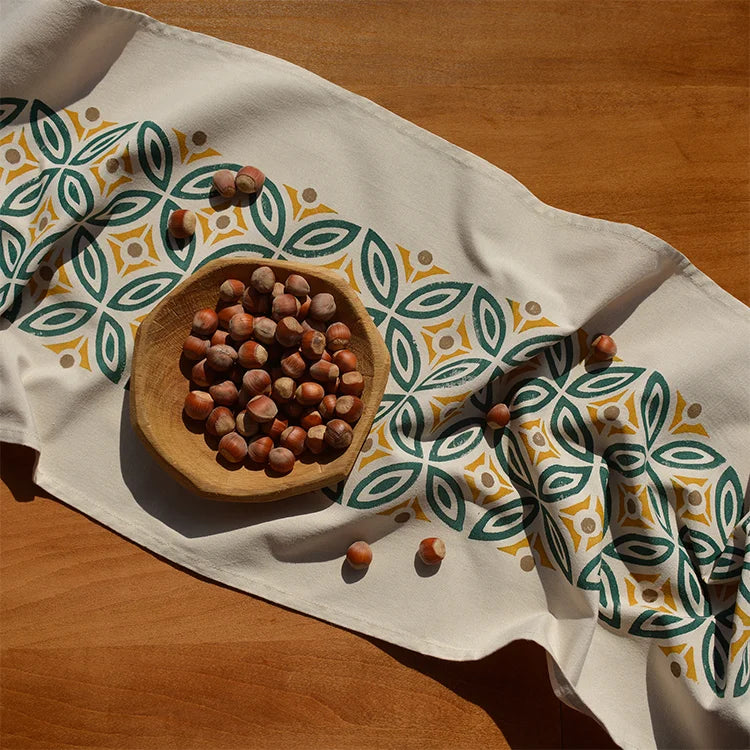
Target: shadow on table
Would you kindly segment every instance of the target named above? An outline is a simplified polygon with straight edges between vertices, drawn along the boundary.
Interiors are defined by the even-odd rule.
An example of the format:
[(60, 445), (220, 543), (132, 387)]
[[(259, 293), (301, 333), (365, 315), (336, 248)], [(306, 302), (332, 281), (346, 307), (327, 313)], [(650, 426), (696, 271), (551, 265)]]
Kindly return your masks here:
[[(511, 748), (617, 748), (607, 733), (596, 721), (560, 703), (554, 693), (549, 681), (545, 649), (535, 643), (523, 640), (514, 642), (480, 660), (467, 662), (454, 662), (423, 655), (366, 636), (362, 636), (406, 667), (417, 670), (445, 686), (459, 697), (482, 708), (503, 734)], [(549, 721), (550, 716), (560, 717), (558, 721)]]

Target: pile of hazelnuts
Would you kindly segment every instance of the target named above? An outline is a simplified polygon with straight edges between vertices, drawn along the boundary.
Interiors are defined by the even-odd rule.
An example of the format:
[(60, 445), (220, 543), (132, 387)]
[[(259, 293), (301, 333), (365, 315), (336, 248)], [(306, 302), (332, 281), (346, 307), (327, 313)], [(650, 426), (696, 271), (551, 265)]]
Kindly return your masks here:
[(252, 272), (247, 286), (239, 279), (227, 279), (220, 285), (217, 309), (200, 309), (193, 317), (191, 334), (184, 341), (182, 355), (193, 362), (191, 373), (191, 389), (184, 402), (184, 412), (190, 419), (203, 421), (206, 434), (219, 439), (218, 452), (229, 463), (242, 463), (247, 457), (257, 465), (266, 465), (277, 474), (288, 474), (303, 454), (321, 455), (325, 450), (342, 451), (351, 446), (354, 425), (363, 414), (364, 377), (358, 369), (357, 355), (350, 348), (352, 334), (347, 324), (335, 320), (337, 309), (334, 297), (326, 292), (310, 295), (310, 284), (301, 274), (289, 274), (282, 283), (272, 268), (263, 265)]

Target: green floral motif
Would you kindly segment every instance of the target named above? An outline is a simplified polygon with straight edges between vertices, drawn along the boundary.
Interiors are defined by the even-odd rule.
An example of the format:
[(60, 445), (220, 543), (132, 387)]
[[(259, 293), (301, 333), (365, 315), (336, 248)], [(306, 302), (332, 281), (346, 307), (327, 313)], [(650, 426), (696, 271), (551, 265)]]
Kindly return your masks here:
[[(717, 695), (745, 695), (750, 685), (750, 563), (743, 480), (711, 443), (706, 431), (664, 375), (615, 360), (609, 365), (587, 362), (589, 339), (585, 332), (564, 329), (543, 317), (539, 302), (503, 300), (476, 280), (460, 280), (438, 265), (427, 248), (416, 254), (398, 245), (381, 228), (362, 227), (316, 201), (317, 190), (299, 192), (268, 178), (258, 198), (225, 202), (211, 191), (214, 172), (241, 166), (217, 155), (186, 157), (168, 125), (147, 120), (81, 130), (66, 111), (57, 112), (42, 102), (0, 98), (1, 132), (24, 136), (39, 167), (3, 183), (0, 205), (0, 312), (23, 332), (38, 338), (46, 354), (72, 340), (87, 340), (98, 376), (119, 384), (127, 381), (133, 328), (180, 280), (215, 258), (236, 255), (298, 259), (339, 269), (358, 290), (391, 353), (391, 378), (369, 437), (378, 439), (376, 460), (362, 461), (348, 480), (324, 492), (333, 501), (364, 512), (383, 513), (416, 494), (426, 517), (477, 544), (494, 545), (502, 556), (531, 555), (541, 577), (552, 577), (597, 594), (601, 625), (691, 656), (702, 671), (701, 681)], [(169, 214), (178, 207), (190, 207), (199, 214), (199, 232), (189, 240), (176, 240), (166, 231)], [(490, 430), (483, 414), (499, 400), (508, 403), (512, 420), (506, 429)], [(222, 212), (239, 231), (223, 233), (211, 223), (213, 212)], [(118, 181), (103, 179), (110, 166)]]

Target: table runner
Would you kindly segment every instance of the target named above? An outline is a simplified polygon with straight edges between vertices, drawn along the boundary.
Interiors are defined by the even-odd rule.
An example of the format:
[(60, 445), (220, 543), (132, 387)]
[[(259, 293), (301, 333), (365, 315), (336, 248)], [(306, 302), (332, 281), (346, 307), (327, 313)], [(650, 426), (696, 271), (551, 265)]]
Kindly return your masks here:
[[(748, 478), (747, 310), (664, 242), (639, 229), (569, 214), (543, 205), (509, 175), (370, 103), (286, 62), (87, 0), (5, 4), (4, 10), (0, 160), (2, 354), (0, 358), (0, 438), (39, 450), (35, 481), (59, 498), (162, 556), (223, 583), (421, 652), (451, 659), (478, 659), (516, 638), (534, 639), (550, 652), (550, 675), (558, 696), (596, 716), (621, 746), (744, 746), (748, 742), (750, 663), (750, 583), (745, 490)], [(213, 503), (191, 496), (159, 470), (130, 430), (126, 388), (134, 331), (158, 299), (206, 261), (233, 253), (308, 261), (340, 271), (364, 300), (392, 353), (391, 378), (374, 426), (349, 480), (324, 492), (262, 507)], [(269, 177), (260, 199), (251, 205), (208, 200), (212, 172), (248, 163), (260, 165)], [(197, 211), (200, 229), (191, 243), (176, 243), (165, 233), (166, 217), (177, 205)], [(418, 541), (432, 534), (445, 538), (449, 556), (431, 576), (413, 560)], [(357, 537), (371, 542), (376, 560), (365, 576), (352, 576), (342, 562), (343, 551)], [(590, 361), (590, 341), (601, 330), (615, 335), (620, 356), (607, 368)], [(496, 433), (483, 426), (485, 409), (500, 398), (511, 404), (511, 427)]]

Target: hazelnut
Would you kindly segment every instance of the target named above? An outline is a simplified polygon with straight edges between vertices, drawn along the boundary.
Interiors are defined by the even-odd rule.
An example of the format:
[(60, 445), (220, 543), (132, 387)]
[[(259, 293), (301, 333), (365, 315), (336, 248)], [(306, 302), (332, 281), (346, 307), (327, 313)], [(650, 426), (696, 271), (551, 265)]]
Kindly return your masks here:
[(316, 380), (325, 383), (335, 381), (339, 375), (339, 370), (336, 365), (323, 360), (320, 360), (315, 362), (310, 366), (309, 371), (310, 376)]
[(306, 430), (314, 426), (322, 425), (323, 419), (318, 409), (311, 408), (304, 411), (299, 420), (300, 426)]
[(287, 279), (285, 285), (285, 293), (299, 297), (303, 297), (309, 294), (310, 290), (309, 284), (305, 278), (297, 274), (290, 274)]
[(184, 357), (190, 360), (198, 361), (204, 358), (211, 344), (208, 340), (200, 338), (193, 335), (189, 335), (184, 342), (182, 350)]
[(346, 422), (340, 419), (334, 419), (327, 424), (324, 438), (327, 445), (337, 450), (344, 450), (350, 446), (353, 438), (353, 431), (351, 426)]
[(291, 377), (282, 377), (275, 380), (272, 387), (272, 398), (278, 403), (283, 403), (291, 401), (293, 399), (296, 388), (296, 383)]
[(346, 559), (349, 565), (353, 568), (359, 570), (367, 568), (372, 563), (372, 551), (370, 545), (363, 541), (358, 541), (350, 545), (346, 553)]
[(613, 358), (617, 352), (617, 347), (613, 338), (607, 335), (599, 335), (592, 341), (592, 355), (595, 360), (600, 361), (605, 361)]
[(192, 211), (183, 209), (179, 209), (171, 213), (168, 220), (168, 229), (172, 236), (178, 239), (186, 239), (193, 236), (195, 232), (197, 219), (196, 214)]
[(354, 352), (348, 349), (341, 349), (333, 353), (333, 362), (338, 366), (341, 373), (343, 374), (357, 370), (358, 361)]
[(260, 423), (268, 422), (274, 419), (278, 412), (278, 408), (275, 402), (267, 396), (263, 395), (259, 395), (252, 398), (247, 404), (246, 409), (253, 419)]
[(206, 359), (204, 359), (194, 365), (191, 371), (191, 380), (197, 385), (201, 387), (208, 387), (213, 383), (216, 377), (216, 373), (208, 364)]
[(277, 325), (276, 322), (269, 318), (265, 317), (255, 318), (253, 335), (256, 340), (267, 346), (274, 343)]
[(319, 404), (325, 394), (323, 387), (319, 383), (313, 382), (304, 382), (295, 390), (295, 400), (304, 406), (310, 406)]
[(240, 281), (236, 279), (227, 279), (220, 285), (219, 292), (219, 297), (222, 302), (239, 302), (243, 295), (245, 290), (245, 285)]
[(273, 286), (270, 294), (271, 294), (272, 299), (285, 294), (284, 285), (280, 282), (276, 282)]
[(217, 330), (219, 322), (217, 313), (213, 310), (209, 308), (205, 308), (196, 312), (193, 318), (192, 325), (192, 331), (194, 335), (201, 337), (209, 337)]
[(272, 448), (268, 455), (268, 466), (274, 471), (280, 474), (288, 474), (294, 468), (295, 460), (295, 456), (288, 448), (282, 447)]
[(335, 414), (335, 407), (337, 400), (336, 394), (329, 394), (323, 398), (318, 406), (318, 409), (324, 421), (327, 421), (333, 418)]
[(338, 394), (340, 378), (336, 378), (336, 379), (328, 381), (324, 384), (324, 387), (326, 394)]
[(251, 440), (248, 445), (248, 457), (254, 462), (260, 464), (265, 464), (267, 461), (269, 453), (273, 447), (273, 441), (270, 437), (264, 436), (260, 436)]
[(326, 428), (322, 423), (311, 427), (308, 429), (306, 439), (306, 447), (312, 454), (317, 455), (321, 454), (326, 449), (326, 444), (324, 439)]
[(247, 438), (255, 436), (260, 431), (260, 425), (252, 419), (252, 417), (245, 409), (236, 416), (236, 429), (238, 433)]
[(237, 190), (243, 193), (252, 194), (260, 192), (263, 186), (265, 180), (265, 176), (262, 171), (255, 167), (251, 166), (245, 166), (239, 170), (235, 178), (235, 185)]
[(339, 392), (343, 395), (348, 395), (361, 396), (364, 389), (364, 379), (362, 375), (359, 371), (351, 371), (342, 375), (339, 386)]
[(285, 414), (291, 419), (297, 419), (301, 416), (305, 409), (303, 405), (295, 401), (291, 401), (282, 405), (282, 409)]
[(196, 420), (206, 420), (214, 408), (214, 402), (211, 396), (204, 391), (199, 391), (195, 390), (189, 392), (185, 400), (184, 406), (184, 410), (187, 416)]
[(244, 309), (248, 312), (256, 316), (264, 316), (269, 314), (271, 309), (271, 296), (268, 294), (263, 294), (250, 287), (248, 287), (243, 294), (241, 302)]
[(302, 377), (306, 370), (306, 362), (300, 353), (295, 351), (285, 356), (281, 359), (281, 369), (285, 376), (296, 379)]
[(219, 329), (211, 336), (210, 343), (211, 346), (222, 344), (226, 344), (232, 347), (232, 340), (228, 331)]
[(326, 350), (321, 357), (322, 360), (329, 362), (333, 362), (333, 359), (330, 353)]
[(288, 427), (288, 420), (275, 418), (273, 420), (263, 424), (262, 428), (262, 432), (270, 437), (274, 442), (278, 440), (282, 434)]
[(347, 348), (351, 340), (351, 333), (349, 327), (345, 324), (341, 322), (337, 322), (332, 324), (327, 328), (326, 333), (327, 347), (329, 351), (333, 352), (337, 350)]
[(326, 347), (326, 338), (324, 334), (318, 331), (312, 329), (305, 331), (304, 327), (301, 339), (301, 352), (308, 360), (320, 360)]
[(223, 372), (229, 370), (237, 360), (238, 356), (238, 352), (230, 346), (225, 344), (220, 344), (209, 348), (206, 354), (206, 360), (209, 366), (214, 370), (218, 372)]
[(219, 437), (221, 437), (235, 430), (235, 418), (229, 408), (222, 406), (218, 406), (212, 410), (207, 419), (205, 428), (207, 433)]
[(231, 198), (236, 194), (235, 178), (235, 174), (231, 171), (227, 169), (220, 169), (213, 175), (213, 185), (216, 191), (222, 196), (226, 198)]
[(442, 539), (435, 537), (430, 537), (422, 540), (419, 545), (418, 552), (420, 559), (427, 565), (437, 565), (445, 558), (446, 552), (446, 546)]
[(280, 445), (293, 453), (295, 457), (299, 457), (305, 450), (305, 443), (307, 434), (305, 429), (299, 426), (289, 426), (281, 433), (280, 440)]
[(284, 317), (277, 323), (276, 332), (276, 339), (283, 347), (294, 347), (298, 346), (302, 338), (303, 331), (299, 322), (293, 317)]
[(209, 389), (209, 393), (217, 405), (225, 406), (229, 407), (234, 405), (238, 399), (238, 388), (232, 380), (225, 380), (211, 385)]
[(242, 379), (243, 386), (252, 396), (266, 394), (270, 391), (271, 382), (271, 378), (268, 372), (262, 369), (251, 369), (246, 372)]
[(243, 312), (235, 315), (229, 320), (229, 331), (234, 341), (239, 342), (245, 341), (252, 336), (254, 327), (254, 319), (252, 315)]
[(311, 303), (311, 299), (309, 296), (305, 296), (305, 297), (301, 299), (300, 306), (296, 317), (299, 321), (303, 321), (307, 317)]
[(247, 444), (242, 436), (236, 432), (231, 432), (224, 435), (219, 442), (218, 450), (221, 456), (226, 460), (232, 463), (238, 463), (244, 460), (247, 455)]
[(360, 418), (362, 414), (364, 406), (363, 402), (357, 396), (345, 395), (338, 398), (335, 407), (335, 416), (351, 424), (356, 423)]
[(261, 294), (270, 294), (276, 283), (276, 278), (274, 270), (267, 266), (262, 266), (255, 269), (251, 275), (250, 282), (251, 287), (257, 292)]
[(238, 314), (243, 313), (245, 308), (240, 304), (233, 304), (222, 307), (218, 312), (218, 319), (220, 327), (226, 330), (229, 330), (229, 325), (231, 318)]
[(268, 358), (268, 351), (261, 345), (254, 341), (246, 341), (240, 347), (237, 353), (239, 364), (247, 369), (251, 369), (262, 368)]
[(291, 317), (295, 318), (300, 309), (300, 304), (296, 297), (285, 293), (272, 299), (271, 314), (274, 320), (279, 321), (283, 318), (287, 317)]
[(502, 429), (510, 422), (510, 412), (507, 405), (503, 403), (500, 403), (493, 406), (486, 414), (486, 422), (489, 427), (493, 429)]
[(328, 321), (336, 314), (336, 304), (333, 296), (329, 293), (318, 293), (312, 297), (309, 313), (309, 317), (315, 320), (322, 321)]

